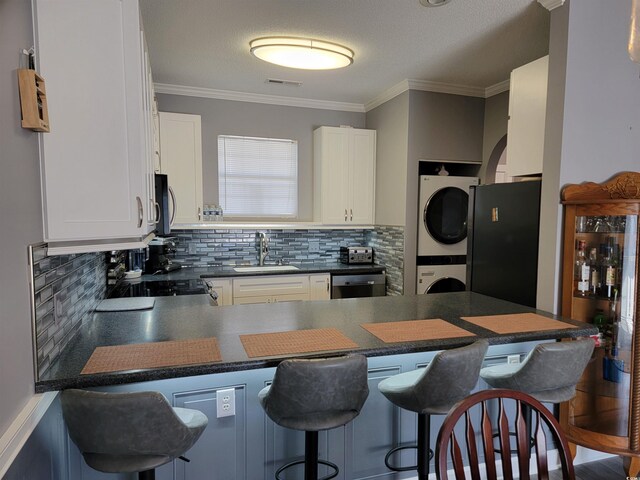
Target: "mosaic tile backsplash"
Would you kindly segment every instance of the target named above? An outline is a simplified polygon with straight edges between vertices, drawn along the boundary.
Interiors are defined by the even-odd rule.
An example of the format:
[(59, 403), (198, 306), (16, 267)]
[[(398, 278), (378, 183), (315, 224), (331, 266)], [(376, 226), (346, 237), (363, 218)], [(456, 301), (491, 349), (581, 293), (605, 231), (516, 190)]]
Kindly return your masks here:
[[(255, 230), (217, 230), (175, 230), (170, 234), (178, 238), (177, 251), (175, 257), (176, 262), (191, 266), (232, 265), (240, 263), (256, 263), (258, 256), (258, 243)], [(274, 262), (279, 259), (286, 263), (298, 264), (338, 262), (340, 246), (361, 245), (365, 244), (365, 230), (261, 230), (269, 239), (269, 254), (266, 262)]]
[(106, 296), (106, 266), (104, 253), (93, 253), (69, 255), (47, 256), (47, 244), (32, 247), (33, 278), (36, 331), (37, 363), (39, 376), (45, 374), (61, 351), (72, 339), (85, 319), (93, 313), (98, 302)]
[[(269, 255), (266, 262), (281, 260), (285, 263), (298, 264), (321, 263), (333, 263), (339, 261), (339, 246), (365, 245), (375, 248), (376, 263), (387, 266), (389, 295), (401, 295), (403, 288), (403, 254), (404, 250), (403, 227), (376, 227), (375, 230), (354, 229), (350, 230), (258, 230), (265, 233), (269, 239)], [(256, 238), (256, 230), (230, 229), (213, 229), (211, 230), (174, 230), (171, 235), (177, 237), (177, 251), (174, 257), (175, 262), (188, 266), (202, 266), (233, 265), (241, 263), (256, 263), (258, 254), (258, 242)]]
[(387, 278), (387, 295), (402, 295), (404, 288), (404, 230), (402, 227), (380, 226), (376, 226), (375, 230), (367, 231), (365, 235), (365, 245), (373, 247), (375, 255), (376, 263), (386, 266)]

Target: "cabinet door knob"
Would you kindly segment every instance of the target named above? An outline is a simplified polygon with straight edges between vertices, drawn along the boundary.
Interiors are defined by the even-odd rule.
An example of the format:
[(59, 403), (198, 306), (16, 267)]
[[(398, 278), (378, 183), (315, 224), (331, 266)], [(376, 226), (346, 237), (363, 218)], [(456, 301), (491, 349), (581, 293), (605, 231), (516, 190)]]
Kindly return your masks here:
[(138, 208), (138, 217), (137, 228), (141, 228), (143, 223), (144, 217), (144, 210), (142, 201), (140, 197), (136, 195), (136, 199)]

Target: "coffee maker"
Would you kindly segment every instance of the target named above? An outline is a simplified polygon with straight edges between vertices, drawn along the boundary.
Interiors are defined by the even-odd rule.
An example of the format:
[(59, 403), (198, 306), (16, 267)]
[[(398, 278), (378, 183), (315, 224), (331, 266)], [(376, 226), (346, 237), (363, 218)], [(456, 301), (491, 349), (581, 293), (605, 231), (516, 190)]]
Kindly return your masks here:
[(149, 250), (148, 258), (146, 262), (145, 270), (145, 274), (166, 273), (181, 268), (180, 264), (176, 264), (167, 256), (176, 253), (176, 241), (175, 237), (155, 237), (150, 242), (148, 246)]

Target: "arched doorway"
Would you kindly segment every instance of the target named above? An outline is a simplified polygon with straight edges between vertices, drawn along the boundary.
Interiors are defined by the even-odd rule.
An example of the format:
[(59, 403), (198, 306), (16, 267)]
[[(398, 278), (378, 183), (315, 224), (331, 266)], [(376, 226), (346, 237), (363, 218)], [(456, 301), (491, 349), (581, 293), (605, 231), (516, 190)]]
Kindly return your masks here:
[(485, 176), (485, 184), (502, 183), (509, 183), (513, 181), (512, 177), (508, 176), (506, 167), (507, 165), (506, 149), (507, 143), (507, 135), (505, 134), (497, 143), (492, 151), (488, 161)]

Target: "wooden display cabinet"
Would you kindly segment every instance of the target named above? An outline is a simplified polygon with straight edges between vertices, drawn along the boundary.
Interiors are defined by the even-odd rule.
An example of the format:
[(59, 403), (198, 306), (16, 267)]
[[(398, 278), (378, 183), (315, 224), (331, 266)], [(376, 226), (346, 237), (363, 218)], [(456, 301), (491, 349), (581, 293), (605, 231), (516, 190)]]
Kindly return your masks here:
[[(562, 289), (562, 316), (596, 324), (601, 332), (601, 339), (577, 387), (574, 399), (561, 405), (560, 420), (574, 452), (576, 445), (623, 456), (628, 476), (637, 476), (640, 470), (640, 333), (636, 327), (639, 312), (638, 263), (639, 240), (638, 225), (640, 210), (640, 173), (625, 172), (602, 184), (590, 183), (566, 186), (561, 193), (564, 207), (564, 225)], [(581, 250), (585, 252), (586, 262), (582, 259)]]

